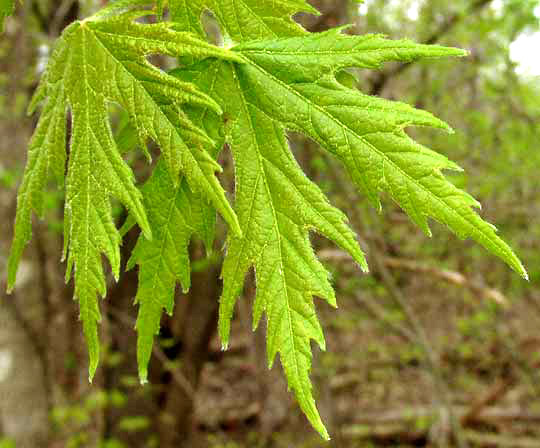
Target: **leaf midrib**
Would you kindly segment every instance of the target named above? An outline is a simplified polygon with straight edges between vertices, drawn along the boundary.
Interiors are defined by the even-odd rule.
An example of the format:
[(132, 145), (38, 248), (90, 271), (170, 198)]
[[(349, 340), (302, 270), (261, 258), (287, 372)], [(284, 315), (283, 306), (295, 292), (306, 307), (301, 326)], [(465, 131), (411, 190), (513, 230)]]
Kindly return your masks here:
[[(514, 264), (515, 257), (509, 248), (499, 237), (495, 236), (495, 239), (482, 228), (474, 225), (471, 221), (452, 208), (441, 199), (405, 172), (381, 151), (371, 144), (345, 124), (340, 122), (337, 118), (329, 114), (321, 107), (302, 95), (294, 89), (290, 88), (287, 84), (267, 71), (255, 62), (246, 58), (251, 66), (255, 68), (263, 74), (271, 79), (280, 86), (311, 106), (325, 116), (329, 118), (339, 127), (347, 131), (356, 136), (367, 146), (370, 148), (397, 171), (440, 204), (442, 208), (446, 210), (459, 219), (465, 226), (473, 229), (473, 231), (478, 232), (495, 247), (499, 249), (512, 264)], [(352, 157), (355, 158), (351, 151), (351, 145), (349, 144), (349, 150)], [(324, 146), (322, 141), (318, 142)]]
[[(299, 363), (297, 358), (296, 335), (292, 326), (292, 310), (290, 302), (288, 286), (283, 274), (285, 271), (283, 261), (283, 257), (281, 243), (281, 235), (279, 231), (279, 227), (277, 215), (273, 203), (273, 199), (266, 179), (262, 157), (257, 138), (255, 138), (257, 157), (260, 172), (260, 176), (263, 180), (265, 188), (275, 225), (273, 227), (275, 232), (279, 255), (279, 264), (280, 268), (279, 277), (282, 281), (286, 304), (286, 308), (290, 339), (292, 345), (292, 349), (294, 364), (295, 378), (299, 379), (301, 377)], [(237, 74), (234, 79), (241, 94), (241, 103), (248, 120), (249, 126), (252, 131), (252, 135), (256, 135), (251, 115), (249, 111), (249, 106), (244, 95), (243, 89), (239, 82)], [(297, 390), (302, 396), (302, 401), (306, 401), (302, 390)]]

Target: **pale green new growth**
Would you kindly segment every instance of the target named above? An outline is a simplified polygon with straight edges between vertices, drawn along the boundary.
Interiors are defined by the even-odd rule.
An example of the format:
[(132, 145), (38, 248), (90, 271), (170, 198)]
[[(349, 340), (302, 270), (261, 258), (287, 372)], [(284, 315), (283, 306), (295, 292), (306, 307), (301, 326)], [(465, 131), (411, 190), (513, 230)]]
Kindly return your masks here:
[[(146, 0), (118, 0), (90, 19), (69, 26), (60, 39), (31, 107), (44, 99), (43, 110), (29, 149), (28, 163), (18, 199), (15, 236), (9, 261), (8, 286), (11, 290), (23, 250), (31, 235), (32, 210), (43, 215), (43, 191), (50, 177), (63, 184), (66, 159), (66, 123), (68, 106), (73, 120), (66, 188), (65, 241), (68, 258), (68, 277), (75, 268), (75, 295), (79, 303), (90, 355), (90, 377), (95, 373), (99, 354), (97, 327), (99, 316), (97, 294), (106, 295), (101, 255), (106, 254), (116, 278), (119, 274), (121, 237), (112, 218), (110, 201), (113, 196), (130, 210), (126, 229), (138, 222), (142, 232), (128, 265), (139, 267), (137, 342), (140, 379), (145, 382), (153, 342), (163, 310), (172, 313), (177, 282), (187, 291), (190, 284), (189, 241), (195, 234), (212, 248), (216, 208), (230, 226), (222, 274), (224, 287), (220, 302), (219, 333), (225, 348), (229, 342), (231, 318), (247, 272), (254, 268), (257, 284), (253, 328), (266, 315), (269, 366), (278, 353), (289, 384), (308, 419), (324, 438), (330, 437), (317, 411), (310, 380), (312, 339), (324, 350), (324, 337), (312, 298), (316, 295), (336, 307), (336, 299), (327, 271), (317, 258), (308, 237), (311, 231), (320, 233), (348, 252), (365, 271), (368, 265), (344, 214), (332, 206), (320, 189), (303, 174), (286, 141), (287, 130), (299, 131), (315, 141), (341, 161), (355, 183), (380, 210), (379, 196), (383, 191), (396, 201), (422, 230), (429, 234), (429, 217), (445, 224), (461, 238), (473, 238), (526, 278), (524, 267), (507, 244), (497, 236), (495, 228), (473, 211), (479, 202), (446, 180), (441, 171), (461, 169), (447, 158), (413, 141), (404, 130), (411, 125), (451, 130), (447, 125), (428, 113), (404, 104), (366, 95), (335, 80), (344, 78), (347, 68), (377, 69), (386, 61), (408, 62), (423, 58), (465, 55), (462, 50), (416, 44), (407, 40), (389, 40), (377, 35), (347, 36), (339, 29), (317, 34), (307, 33), (291, 17), (301, 11), (316, 13), (304, 0), (156, 0), (156, 10), (160, 18), (167, 5), (174, 23), (140, 24), (133, 20), (149, 12), (123, 12), (146, 4)], [(149, 136), (163, 152), (149, 180), (139, 192), (113, 138), (106, 109), (111, 101), (120, 104), (128, 113), (143, 150)], [(234, 157), (236, 181), (234, 212), (214, 174), (221, 169), (215, 158), (226, 140)], [(222, 28), (229, 51), (205, 43), (201, 17), (204, 9), (212, 11)], [(145, 57), (157, 53), (177, 57), (183, 66), (168, 75), (149, 64)]]
[(349, 67), (376, 68), (388, 60), (409, 61), (421, 58), (464, 55), (464, 51), (444, 47), (419, 45), (409, 41), (391, 41), (379, 36), (352, 37), (340, 34), (340, 29), (328, 32), (292, 38), (247, 43), (232, 48), (247, 59), (240, 65), (218, 62), (201, 65), (191, 70), (199, 76), (185, 78), (196, 83), (201, 90), (214, 96), (207, 88), (214, 85), (214, 92), (227, 92), (216, 99), (232, 119), (228, 131), (228, 140), (234, 155), (236, 171), (236, 210), (243, 233), (242, 237), (230, 237), (223, 269), (224, 291), (221, 299), (219, 328), (223, 344), (227, 345), (234, 304), (242, 289), (246, 272), (253, 266), (256, 274), (255, 326), (264, 311), (268, 320), (268, 352), (270, 364), (278, 352), (290, 386), (307, 416), (324, 437), (328, 435), (315, 406), (309, 379), (311, 360), (310, 339), (314, 340), (324, 349), (324, 338), (313, 307), (312, 294), (324, 298), (335, 306), (334, 293), (325, 270), (315, 257), (308, 238), (308, 230), (317, 230), (347, 250), (365, 269), (365, 261), (341, 213), (330, 206), (318, 188), (305, 177), (292, 157), (284, 138), (285, 129), (301, 131), (319, 143), (342, 161), (355, 182), (379, 208), (379, 192), (386, 191), (425, 232), (429, 233), (427, 220), (429, 216), (445, 224), (462, 238), (472, 237), (525, 276), (524, 268), (511, 250), (496, 234), (494, 228), (471, 210), (478, 203), (445, 179), (441, 173), (443, 169), (460, 169), (446, 158), (414, 142), (404, 131), (405, 126), (429, 126), (449, 130), (448, 126), (428, 113), (403, 104), (364, 95), (337, 82), (334, 76), (339, 70)]
[[(143, 143), (148, 136), (158, 143), (174, 184), (179, 171), (183, 172), (191, 188), (204, 193), (234, 228), (238, 227), (236, 217), (226, 200), (224, 192), (213, 173), (221, 168), (207, 152), (184, 142), (181, 132), (195, 132), (189, 121), (171, 112), (168, 103), (178, 106), (184, 103), (194, 103), (219, 111), (217, 104), (207, 96), (197, 91), (192, 84), (181, 82), (150, 65), (145, 58), (148, 54), (160, 53), (174, 56), (189, 55), (197, 58), (214, 57), (234, 58), (227, 53), (185, 33), (174, 31), (170, 24), (141, 25), (132, 20), (144, 13), (139, 12), (118, 16), (101, 21), (93, 19), (75, 23), (66, 29), (58, 43), (31, 107), (41, 100), (47, 100), (30, 147), (28, 164), (19, 195), (15, 236), (9, 262), (8, 288), (13, 288), (17, 269), (24, 246), (31, 237), (31, 210), (42, 211), (44, 186), (51, 175), (62, 181), (64, 175), (66, 106), (70, 107), (72, 118), (71, 148), (66, 183), (65, 244), (68, 260), (67, 279), (75, 267), (75, 296), (80, 305), (81, 315), (90, 355), (90, 378), (94, 374), (99, 358), (97, 323), (100, 318), (96, 295), (105, 296), (106, 290), (100, 254), (105, 254), (111, 263), (113, 273), (118, 279), (120, 262), (119, 246), (121, 239), (111, 216), (110, 196), (114, 196), (127, 207), (147, 237), (151, 239), (151, 232), (140, 193), (135, 186), (132, 172), (122, 159), (115, 145), (108, 121), (107, 102), (114, 101), (126, 109)], [(166, 106), (155, 98), (167, 98)]]
[(336, 306), (335, 296), (326, 270), (316, 258), (309, 240), (309, 229), (316, 230), (334, 241), (353, 256), (363, 268), (367, 270), (367, 264), (343, 213), (332, 207), (317, 186), (308, 180), (292, 156), (284, 136), (284, 127), (256, 108), (257, 99), (250, 96), (248, 87), (240, 82), (236, 66), (212, 63), (197, 67), (193, 81), (203, 90), (208, 91), (216, 85), (215, 92), (228, 92), (221, 99), (221, 105), (232, 118), (228, 130), (228, 139), (234, 155), (236, 170), (236, 209), (244, 237), (229, 237), (223, 270), (224, 288), (221, 300), (219, 330), (224, 346), (228, 343), (231, 317), (236, 299), (241, 292), (246, 272), (253, 266), (256, 272), (257, 290), (254, 318), (254, 329), (264, 311), (268, 317), (268, 358), (270, 366), (278, 351), (290, 386), (294, 391), (302, 408), (312, 423), (324, 437), (328, 437), (315, 406), (308, 374), (311, 366), (310, 339), (315, 340), (324, 349), (324, 337), (315, 312), (312, 296), (324, 297), (331, 305)]
[(414, 142), (403, 130), (408, 126), (428, 126), (449, 130), (447, 125), (426, 112), (417, 110), (407, 105), (361, 94), (338, 83), (333, 76), (337, 71), (346, 67), (376, 68), (383, 62), (392, 60), (407, 61), (425, 57), (458, 56), (466, 54), (461, 50), (434, 46), (419, 45), (407, 40), (390, 41), (376, 35), (360, 36), (341, 36), (338, 29), (302, 37), (247, 44), (236, 47), (251, 63), (238, 66), (247, 88), (261, 109), (290, 128), (304, 132), (340, 159), (355, 182), (380, 209), (379, 192), (385, 191), (402, 207), (416, 224), (429, 235), (428, 218), (431, 217), (446, 225), (461, 238), (471, 237), (509, 264), (517, 272), (526, 277), (524, 268), (509, 246), (497, 235), (494, 227), (480, 218), (471, 208), (480, 206), (476, 200), (446, 180), (440, 172), (445, 169), (460, 170), (458, 166), (445, 157)]
[[(213, 12), (229, 38), (234, 42), (243, 42), (281, 36), (301, 35), (306, 33), (291, 17), (298, 12), (306, 12), (317, 14), (319, 12), (303, 0), (168, 0), (169, 7), (173, 21), (177, 22), (184, 29), (204, 36), (200, 20), (203, 9), (208, 9)], [(158, 4), (163, 2), (158, 0)]]
[[(188, 248), (191, 238), (195, 234), (206, 243), (207, 250), (212, 251), (215, 227), (215, 209), (208, 204), (204, 196), (192, 193), (184, 179), (176, 186), (161, 160), (156, 167), (150, 179), (142, 189), (144, 205), (147, 211), (153, 238), (149, 240), (141, 234), (127, 267), (139, 266), (139, 281), (136, 302), (140, 307), (136, 326), (138, 334), (137, 351), (140, 381), (144, 384), (147, 380), (147, 369), (152, 350), (153, 338), (159, 331), (162, 311), (172, 314), (174, 306), (174, 295), (177, 281), (181, 283), (184, 291), (188, 291), (190, 287), (190, 266)], [(214, 157), (223, 145), (223, 139), (219, 132), (219, 122), (217, 115), (207, 108), (188, 108), (189, 115), (204, 127), (215, 140), (211, 140), (196, 127), (184, 127), (182, 134), (190, 146), (199, 147)], [(191, 121), (171, 104), (167, 105), (167, 98), (161, 98), (162, 107), (167, 107), (171, 116), (183, 116), (183, 122), (187, 125)], [(131, 218), (128, 226), (134, 222)]]
[(212, 241), (215, 212), (204, 205), (204, 199), (193, 195), (184, 179), (176, 186), (164, 164), (159, 162), (150, 179), (142, 189), (145, 206), (154, 238), (150, 240), (141, 235), (129, 261), (128, 268), (139, 265), (139, 281), (136, 302), (140, 307), (136, 326), (138, 333), (137, 349), (140, 379), (143, 384), (147, 379), (147, 367), (151, 355), (154, 335), (159, 332), (161, 315), (164, 308), (171, 315), (174, 307), (174, 294), (177, 281), (181, 283), (184, 291), (190, 289), (190, 267), (188, 247), (191, 238), (194, 233), (207, 242)]

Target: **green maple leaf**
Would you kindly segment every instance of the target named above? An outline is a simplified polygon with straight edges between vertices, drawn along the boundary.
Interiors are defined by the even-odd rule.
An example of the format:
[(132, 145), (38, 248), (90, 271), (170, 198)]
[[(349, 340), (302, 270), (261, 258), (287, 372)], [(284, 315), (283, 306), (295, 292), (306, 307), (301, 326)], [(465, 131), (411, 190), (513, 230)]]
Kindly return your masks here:
[[(335, 307), (336, 299), (327, 271), (315, 255), (308, 236), (314, 230), (342, 247), (367, 271), (366, 261), (344, 214), (332, 206), (318, 187), (306, 177), (292, 155), (285, 137), (287, 129), (303, 132), (340, 159), (355, 183), (379, 209), (382, 191), (392, 197), (427, 234), (429, 217), (445, 224), (461, 238), (473, 238), (525, 277), (525, 270), (508, 245), (497, 236), (495, 228), (475, 213), (476, 200), (447, 181), (441, 171), (460, 169), (453, 162), (412, 140), (405, 132), (407, 126), (426, 126), (448, 130), (448, 126), (428, 113), (397, 102), (367, 96), (338, 82), (347, 67), (375, 69), (387, 61), (412, 61), (420, 58), (464, 55), (461, 50), (388, 40), (378, 36), (346, 37), (338, 30), (310, 35), (291, 19), (298, 11), (317, 12), (302, 0), (156, 0), (158, 16), (168, 2), (174, 24), (141, 25), (133, 20), (148, 12), (117, 13), (147, 5), (151, 0), (118, 0), (91, 18), (68, 26), (59, 42), (32, 105), (44, 100), (42, 113), (30, 145), (28, 163), (19, 195), (15, 234), (8, 269), (8, 289), (12, 289), (23, 249), (31, 236), (32, 211), (43, 214), (43, 191), (49, 178), (65, 181), (67, 108), (71, 109), (72, 131), (66, 183), (65, 252), (68, 256), (67, 279), (74, 269), (75, 291), (89, 348), (91, 378), (99, 358), (98, 330), (99, 312), (97, 297), (107, 292), (101, 257), (105, 253), (117, 278), (120, 264), (120, 235), (111, 216), (111, 196), (119, 200), (131, 212), (126, 228), (137, 223), (143, 229), (128, 266), (139, 265), (139, 285), (136, 300), (140, 307), (137, 321), (139, 374), (145, 382), (154, 335), (158, 332), (162, 310), (172, 313), (176, 283), (190, 288), (188, 243), (195, 234), (211, 246), (216, 207), (231, 227), (223, 270), (224, 288), (220, 304), (219, 332), (224, 346), (228, 344), (232, 315), (247, 272), (252, 268), (256, 271), (257, 291), (254, 308), (254, 329), (264, 313), (267, 318), (268, 361), (271, 366), (278, 353), (289, 384), (306, 416), (323, 437), (329, 437), (316, 407), (310, 379), (312, 339), (324, 350), (324, 338), (312, 297), (319, 296)], [(138, 191), (132, 173), (121, 157), (124, 148), (115, 144), (108, 121), (107, 106), (111, 101), (120, 104), (129, 115), (131, 126), (144, 150), (147, 137), (155, 140), (163, 153), (149, 181)], [(218, 114), (223, 110), (227, 115), (225, 137), (233, 152), (236, 171), (235, 212), (231, 208), (214, 174), (221, 169), (214, 159), (223, 142)], [(214, 13), (228, 41), (241, 44), (229, 50), (216, 48), (193, 36), (204, 37), (200, 16), (206, 7)], [(168, 75), (148, 64), (146, 56), (156, 53), (177, 57), (183, 64), (206, 60)], [(129, 135), (120, 146), (133, 142)]]
[[(254, 316), (254, 329), (265, 311), (268, 318), (267, 335), (269, 366), (278, 352), (290, 387), (295, 393), (302, 408), (312, 423), (324, 437), (328, 437), (316, 408), (308, 375), (311, 367), (310, 339), (315, 340), (323, 349), (325, 345), (322, 329), (316, 316), (312, 295), (326, 299), (332, 306), (336, 306), (335, 295), (326, 270), (316, 258), (309, 240), (309, 230), (315, 230), (324, 235), (350, 253), (365, 271), (367, 265), (353, 233), (347, 225), (345, 215), (331, 205), (317, 186), (306, 177), (292, 155), (285, 139), (285, 127), (260, 110), (239, 79), (237, 68), (215, 64), (203, 68), (209, 84), (215, 84), (231, 93), (222, 99), (226, 111), (232, 118), (227, 137), (235, 158), (236, 178), (236, 196), (235, 207), (244, 233), (242, 238), (229, 237), (223, 269), (224, 288), (221, 300), (219, 329), (224, 346), (228, 344), (231, 319), (236, 298), (241, 293), (246, 272), (253, 266), (256, 273), (257, 287)], [(198, 85), (202, 88), (208, 87), (198, 80)]]
[(239, 42), (283, 36), (300, 35), (306, 32), (291, 18), (294, 14), (301, 11), (318, 14), (317, 10), (303, 0), (168, 0), (172, 20), (179, 24), (181, 28), (204, 36), (200, 20), (204, 8), (212, 10), (226, 34), (233, 42)]
[(172, 25), (164, 23), (145, 25), (133, 22), (145, 12), (133, 12), (112, 17), (103, 15), (74, 23), (64, 30), (31, 105), (31, 111), (39, 101), (46, 101), (35, 133), (30, 144), (28, 162), (18, 199), (15, 234), (8, 264), (8, 290), (13, 288), (19, 263), (24, 247), (31, 237), (32, 211), (43, 213), (43, 190), (49, 177), (54, 177), (62, 184), (65, 169), (66, 111), (69, 105), (72, 117), (72, 133), (66, 183), (65, 228), (65, 253), (68, 257), (67, 279), (74, 266), (75, 296), (79, 302), (84, 331), (89, 346), (90, 378), (94, 375), (99, 357), (97, 324), (100, 318), (96, 294), (104, 296), (107, 291), (100, 254), (105, 254), (110, 262), (114, 276), (118, 278), (120, 262), (119, 246), (121, 239), (111, 215), (110, 196), (115, 197), (128, 209), (147, 237), (151, 239), (151, 230), (139, 191), (135, 186), (133, 174), (121, 157), (113, 138), (108, 120), (108, 102), (117, 102), (127, 111), (142, 143), (150, 136), (160, 146), (165, 164), (175, 185), (180, 169), (193, 191), (204, 194), (232, 225), (233, 229), (238, 228), (237, 220), (215, 175), (220, 168), (211, 155), (197, 147), (185, 145), (182, 131), (209, 140), (180, 114), (173, 113), (184, 103), (198, 104), (219, 112), (219, 107), (212, 99), (198, 91), (192, 84), (181, 82), (149, 64), (146, 55), (158, 53), (174, 56), (188, 55), (196, 58), (215, 57), (231, 58), (230, 54), (195, 38), (191, 35), (175, 31)]
[(5, 18), (6, 18), (12, 14), (13, 14), (15, 7), (15, 0), (0, 0), (0, 32), (3, 31)]
[(177, 186), (163, 163), (158, 163), (151, 177), (142, 190), (145, 206), (154, 238), (150, 240), (141, 234), (128, 264), (128, 269), (139, 264), (139, 279), (136, 303), (140, 306), (136, 326), (138, 332), (137, 353), (140, 379), (143, 384), (147, 379), (147, 367), (151, 354), (154, 335), (159, 332), (161, 315), (164, 308), (171, 316), (174, 308), (174, 296), (176, 283), (181, 282), (184, 292), (190, 289), (190, 263), (188, 249), (191, 238), (195, 234), (208, 243), (212, 241), (215, 221), (215, 210), (205, 204), (204, 198), (191, 192), (184, 178)]
[(341, 160), (354, 181), (379, 209), (379, 192), (387, 192), (423, 231), (429, 235), (428, 218), (432, 218), (446, 225), (462, 239), (472, 238), (506, 262), (517, 272), (526, 277), (525, 269), (510, 247), (497, 235), (494, 226), (482, 220), (472, 208), (481, 206), (475, 199), (446, 180), (441, 171), (445, 169), (461, 171), (459, 167), (445, 157), (415, 142), (403, 130), (408, 126), (426, 126), (449, 130), (448, 125), (429, 114), (404, 104), (364, 95), (337, 82), (334, 74), (347, 67), (376, 68), (388, 60), (408, 61), (426, 57), (461, 56), (467, 54), (461, 50), (435, 46), (419, 45), (407, 40), (387, 40), (380, 36), (372, 35), (351, 37), (341, 34), (339, 28), (326, 32), (303, 37), (245, 44), (234, 48), (251, 62), (238, 67), (241, 79), (260, 108), (274, 118), (311, 137)]
[[(147, 212), (152, 233), (152, 241), (141, 234), (127, 267), (132, 268), (136, 263), (139, 267), (136, 303), (140, 306), (136, 326), (138, 334), (137, 351), (140, 381), (145, 384), (147, 377), (147, 368), (152, 350), (153, 338), (159, 331), (162, 311), (172, 314), (174, 306), (175, 283), (180, 282), (185, 292), (190, 289), (190, 262), (188, 248), (192, 236), (196, 235), (205, 242), (208, 251), (212, 250), (215, 228), (215, 211), (202, 194), (193, 194), (184, 178), (176, 186), (161, 160), (149, 180), (142, 189), (144, 205)], [(193, 121), (201, 124), (213, 140), (210, 140), (194, 126), (183, 128), (182, 133), (189, 144), (202, 146), (212, 157), (216, 157), (223, 144), (223, 135), (220, 135), (220, 123), (217, 115), (208, 108), (200, 108), (186, 107), (188, 114)], [(129, 228), (134, 222), (133, 217), (124, 228)], [(162, 104), (168, 100), (162, 97)], [(174, 111), (175, 116), (180, 111)], [(185, 116), (185, 122), (190, 120)]]
[[(335, 297), (325, 269), (316, 258), (309, 241), (308, 232), (314, 230), (324, 235), (349, 252), (362, 268), (366, 269), (365, 260), (343, 215), (330, 205), (317, 186), (305, 177), (291, 154), (284, 137), (286, 129), (303, 132), (340, 159), (356, 184), (380, 209), (379, 194), (386, 191), (428, 235), (428, 217), (433, 218), (445, 224), (461, 238), (471, 237), (505, 261), (524, 277), (525, 270), (508, 245), (496, 235), (494, 227), (480, 218), (471, 208), (478, 205), (473, 198), (447, 181), (441, 173), (443, 169), (459, 170), (458, 166), (446, 158), (413, 141), (403, 130), (408, 126), (426, 126), (448, 130), (448, 126), (430, 114), (400, 103), (367, 96), (336, 81), (335, 74), (347, 67), (378, 68), (385, 60), (412, 61), (420, 58), (463, 55), (464, 51), (443, 47), (418, 45), (406, 40), (391, 41), (378, 36), (346, 36), (334, 31), (292, 38), (252, 42), (232, 48), (246, 59), (242, 65), (218, 62), (206, 63), (178, 73), (184, 80), (193, 81), (202, 90), (213, 96), (232, 119), (226, 132), (234, 156), (236, 172), (236, 189), (235, 208), (244, 234), (229, 237), (223, 271), (224, 289), (220, 304), (220, 333), (224, 346), (228, 343), (231, 320), (236, 299), (241, 293), (245, 275), (251, 267), (255, 269), (257, 284), (254, 317), (254, 328), (264, 312), (268, 321), (267, 337), (269, 364), (278, 352), (289, 384), (305, 414), (323, 437), (329, 437), (315, 406), (309, 378), (311, 363), (310, 341), (314, 340), (324, 349), (324, 339), (311, 296), (319, 296), (335, 306)], [(217, 97), (214, 92), (227, 92)]]

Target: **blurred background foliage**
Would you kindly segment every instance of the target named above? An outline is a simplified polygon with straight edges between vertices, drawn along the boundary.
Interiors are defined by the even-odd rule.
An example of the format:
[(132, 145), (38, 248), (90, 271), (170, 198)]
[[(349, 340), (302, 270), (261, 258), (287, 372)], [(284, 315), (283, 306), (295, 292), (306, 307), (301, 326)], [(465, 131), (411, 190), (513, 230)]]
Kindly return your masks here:
[[(459, 241), (434, 222), (434, 238), (428, 239), (387, 199), (380, 215), (351, 186), (336, 162), (310, 142), (291, 132), (290, 143), (303, 168), (348, 215), (368, 255), (372, 272), (364, 276), (344, 254), (315, 234), (311, 241), (333, 274), (341, 305), (337, 312), (321, 304), (318, 310), (328, 338), (328, 353), (317, 352), (313, 374), (321, 411), (334, 439), (327, 445), (311, 430), (287, 391), (279, 368), (266, 371), (264, 332), (251, 333), (250, 311), (255, 285), (250, 280), (238, 308), (230, 351), (222, 353), (215, 334), (224, 225), (220, 223), (214, 254), (207, 258), (199, 241), (190, 247), (194, 263), (192, 292), (178, 295), (176, 315), (165, 319), (151, 367), (151, 384), (141, 388), (136, 377), (134, 317), (135, 273), (129, 271), (117, 285), (111, 277), (108, 298), (103, 303), (102, 339), (106, 346), (105, 361), (93, 386), (87, 383), (86, 355), (70, 285), (64, 286), (60, 260), (63, 194), (52, 188), (48, 193), (47, 220), (36, 222), (32, 247), (27, 251), (15, 295), (5, 296), (5, 267), (14, 216), (16, 190), (24, 167), (26, 146), (36, 120), (24, 112), (57, 36), (68, 23), (91, 13), (107, 2), (95, 0), (25, 0), (6, 24), (6, 33), (0, 37), (0, 256), (0, 448), (68, 447), (133, 448), (209, 447), (214, 448), (421, 446), (540, 447), (540, 152), (537, 147), (540, 130), (540, 2), (536, 0), (326, 0), (310, 1), (324, 13), (319, 17), (299, 15), (297, 19), (314, 32), (349, 22), (351, 33), (373, 32), (469, 49), (469, 58), (386, 66), (379, 72), (355, 70), (343, 79), (372, 94), (406, 102), (428, 110), (450, 123), (456, 132), (450, 135), (423, 129), (409, 129), (417, 139), (459, 163), (466, 171), (449, 176), (483, 202), (482, 215), (495, 224), (523, 259), (532, 278), (527, 284), (477, 245)], [(119, 143), (128, 150), (136, 144), (124, 127), (121, 111), (110, 108)], [(141, 181), (150, 171), (139, 151), (126, 155)], [(226, 168), (223, 183), (233, 191), (231, 156), (224, 150), (221, 161)], [(125, 237), (124, 260), (138, 237), (135, 230)], [(218, 26), (206, 15), (207, 30), (215, 39)], [(172, 61), (153, 58), (152, 62), (168, 69)], [(126, 213), (117, 206), (119, 225)]]

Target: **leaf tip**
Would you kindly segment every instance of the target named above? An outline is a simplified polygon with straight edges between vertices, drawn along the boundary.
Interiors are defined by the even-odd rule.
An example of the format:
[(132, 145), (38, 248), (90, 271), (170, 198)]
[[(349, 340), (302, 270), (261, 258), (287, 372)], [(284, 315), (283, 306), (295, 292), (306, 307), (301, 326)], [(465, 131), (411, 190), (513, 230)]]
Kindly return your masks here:
[(97, 363), (91, 362), (91, 364), (89, 367), (89, 374), (88, 378), (89, 384), (92, 384), (97, 370)]
[(530, 278), (528, 273), (525, 267), (522, 262), (518, 260), (518, 272), (519, 274), (525, 281), (530, 282)]
[(354, 252), (350, 252), (354, 260), (360, 268), (363, 273), (369, 273), (369, 266), (367, 260), (363, 251), (358, 247)]
[(331, 438), (325, 426), (321, 420), (317, 426), (316, 428), (319, 433), (324, 440), (324, 441), (329, 442), (331, 441)]
[(139, 379), (141, 386), (144, 386), (148, 384), (148, 376), (147, 369), (145, 368), (141, 368), (139, 371)]

